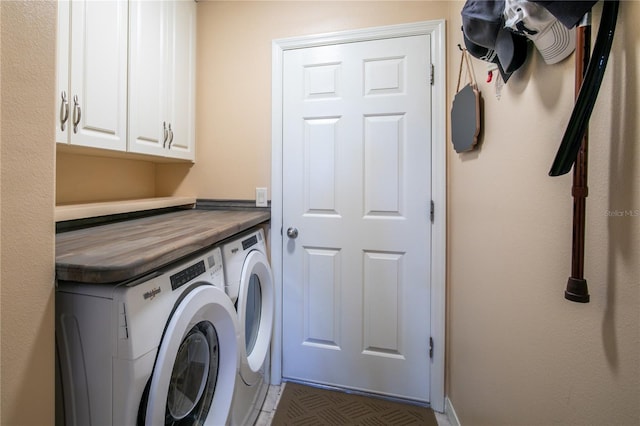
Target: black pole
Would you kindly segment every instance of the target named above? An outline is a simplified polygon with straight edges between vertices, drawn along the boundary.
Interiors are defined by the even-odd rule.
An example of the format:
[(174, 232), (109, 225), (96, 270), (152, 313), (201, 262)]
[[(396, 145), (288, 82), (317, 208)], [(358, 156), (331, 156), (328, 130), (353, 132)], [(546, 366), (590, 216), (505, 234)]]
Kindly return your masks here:
[(588, 126), (589, 121), (602, 81), (613, 41), (619, 5), (619, 0), (604, 1), (602, 15), (592, 57), (588, 64), (587, 70), (564, 135), (549, 173), (550, 176), (559, 176), (569, 172), (576, 159), (581, 143), (582, 138)]

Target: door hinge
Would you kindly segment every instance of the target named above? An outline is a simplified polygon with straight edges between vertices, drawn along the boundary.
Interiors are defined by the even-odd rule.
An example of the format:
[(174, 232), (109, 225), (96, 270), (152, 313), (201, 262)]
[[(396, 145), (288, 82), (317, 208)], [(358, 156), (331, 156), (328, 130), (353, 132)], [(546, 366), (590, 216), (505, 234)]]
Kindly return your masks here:
[(433, 339), (431, 336), (429, 339), (429, 358), (432, 359), (433, 359), (433, 352), (434, 348)]
[(430, 85), (434, 85), (434, 77), (435, 73), (434, 66), (432, 63), (430, 66)]
[(435, 215), (434, 210), (435, 212), (434, 202), (432, 199), (430, 202), (430, 220), (433, 224), (434, 220), (434, 217)]

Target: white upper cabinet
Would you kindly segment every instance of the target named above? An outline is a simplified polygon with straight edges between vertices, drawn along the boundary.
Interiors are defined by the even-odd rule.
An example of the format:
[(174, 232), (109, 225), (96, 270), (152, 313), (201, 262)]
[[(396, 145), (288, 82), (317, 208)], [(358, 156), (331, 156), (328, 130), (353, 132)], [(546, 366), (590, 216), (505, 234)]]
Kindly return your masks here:
[(127, 149), (127, 61), (128, 1), (95, 1), (73, 0), (58, 2), (58, 23), (56, 141), (60, 143), (123, 151)]
[(129, 71), (129, 151), (134, 152), (181, 159), (194, 160), (195, 128), (194, 124), (195, 108), (195, 49), (196, 5), (193, 0), (179, 0), (170, 2), (154, 1), (130, 1)]

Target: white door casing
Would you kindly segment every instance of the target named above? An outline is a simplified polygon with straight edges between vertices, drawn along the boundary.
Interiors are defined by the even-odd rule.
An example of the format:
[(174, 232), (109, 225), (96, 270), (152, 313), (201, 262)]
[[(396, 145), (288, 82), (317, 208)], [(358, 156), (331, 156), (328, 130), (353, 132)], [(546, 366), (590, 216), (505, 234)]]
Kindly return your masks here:
[[(307, 311), (295, 315), (306, 315), (307, 323), (296, 332), (306, 334), (306, 349), (324, 348), (329, 353), (351, 346), (350, 352), (366, 359), (381, 358), (395, 362), (401, 359), (409, 346), (415, 346), (410, 352), (418, 350), (423, 359), (412, 362), (424, 363), (426, 390), (422, 395), (406, 395), (401, 392), (396, 395), (421, 400), (429, 399), (434, 410), (442, 410), (444, 406), (444, 174), (445, 167), (444, 154), (444, 72), (437, 72), (444, 67), (444, 22), (436, 21), (286, 40), (274, 41), (273, 50), (274, 67), (273, 168), (273, 186), (272, 219), (274, 224), (297, 225), (300, 229), (298, 240), (290, 240), (276, 232), (272, 234), (272, 264), (277, 290), (277, 303), (282, 303), (284, 271), (291, 272), (289, 267), (283, 268), (283, 261), (288, 263), (289, 249), (295, 257), (293, 269), (300, 267), (294, 274), (312, 276), (316, 281), (310, 286), (307, 279), (306, 296), (300, 295), (300, 300)], [(369, 147), (359, 164), (357, 160), (353, 170), (337, 165), (335, 170), (327, 174), (313, 173), (318, 179), (283, 179), (283, 170), (298, 166), (312, 169), (316, 161), (300, 161), (296, 164), (285, 141), (287, 128), (283, 126), (284, 112), (282, 75), (285, 71), (285, 58), (296, 57), (289, 54), (288, 50), (375, 40), (382, 41), (371, 44), (378, 47), (394, 42), (381, 40), (395, 37), (417, 40), (421, 39), (424, 44), (422, 49), (430, 52), (435, 71), (433, 86), (429, 86), (429, 64), (423, 64), (420, 71), (427, 84), (427, 91), (422, 93), (425, 98), (427, 121), (432, 123), (431, 128), (417, 129), (424, 132), (427, 143), (431, 140), (430, 150), (420, 154), (423, 166), (425, 161), (431, 165), (431, 176), (422, 177), (432, 184), (427, 184), (426, 199), (407, 203), (415, 195), (409, 181), (397, 178), (399, 169), (406, 167), (419, 174), (419, 160), (412, 163), (404, 148), (380, 145), (383, 133), (397, 140), (407, 137), (405, 121), (411, 121), (411, 115), (396, 114), (400, 109), (393, 101), (393, 89), (384, 78), (364, 81), (355, 85), (335, 79), (337, 71), (344, 64), (334, 58), (318, 58), (317, 67), (307, 67), (306, 83), (298, 82), (298, 87), (305, 87), (315, 109), (302, 112), (300, 117), (315, 117), (315, 120), (300, 120), (304, 128), (298, 129), (308, 141), (332, 138), (338, 133), (343, 138), (345, 131), (355, 132), (354, 137), (362, 139), (357, 133), (363, 131)], [(387, 279), (377, 278), (386, 275), (405, 286), (414, 285), (406, 278), (429, 274), (432, 288), (422, 288), (421, 301), (428, 303), (428, 294), (431, 289), (430, 305), (424, 311), (429, 312), (426, 323), (431, 325), (417, 341), (403, 331), (411, 327), (405, 323), (409, 317), (403, 314), (405, 309), (418, 309), (409, 296), (420, 290), (418, 286), (408, 293), (398, 292), (383, 285)], [(341, 85), (340, 90), (354, 89), (358, 91), (373, 89), (368, 95), (377, 105), (367, 116), (351, 126), (335, 127), (342, 113), (336, 111), (330, 98), (331, 84)], [(370, 184), (373, 192), (361, 187), (355, 191), (363, 190), (364, 205), (359, 199), (354, 203), (355, 209), (363, 208), (362, 212), (344, 210), (349, 199), (335, 195), (340, 192), (336, 186), (327, 186), (322, 183), (333, 174), (337, 185), (345, 184), (336, 170), (343, 168), (345, 174), (354, 174)], [(431, 262), (425, 258), (421, 264), (396, 243), (409, 236), (411, 225), (402, 230), (405, 216), (417, 216), (423, 221), (423, 230), (414, 229), (424, 237), (431, 252)], [(339, 280), (363, 281), (362, 273), (368, 286), (379, 286), (374, 292), (355, 287), (355, 294), (321, 286), (330, 279), (322, 279), (340, 268), (340, 262), (356, 262), (355, 275), (340, 275)], [(369, 75), (394, 75), (398, 76), (411, 75), (405, 73), (403, 55), (387, 55), (387, 60), (360, 62)], [(305, 194), (305, 219), (319, 220), (319, 224), (309, 226), (306, 222), (301, 225), (285, 223), (291, 219), (285, 217), (289, 209), (283, 189)], [(314, 160), (323, 157), (334, 160), (352, 156), (356, 159), (363, 154), (357, 151), (350, 153), (343, 150), (342, 144), (332, 145), (308, 143), (305, 149), (315, 147)], [(278, 314), (275, 330), (272, 381), (277, 384), (281, 376), (282, 317)], [(333, 309), (350, 299), (360, 305), (336, 310), (336, 321), (326, 320), (326, 316), (307, 296), (311, 293), (314, 300), (325, 298)], [(336, 242), (345, 236), (352, 236), (370, 247), (362, 253), (361, 248), (344, 250), (329, 243), (331, 234)], [(364, 329), (365, 334), (353, 340), (338, 324), (346, 316), (356, 316), (355, 328)], [(386, 321), (375, 316), (380, 308), (388, 313), (392, 306), (399, 308), (397, 320)], [(374, 227), (390, 233), (384, 240), (393, 243), (384, 247), (374, 244)], [(429, 222), (429, 191), (435, 203), (434, 223)], [(366, 380), (351, 386), (361, 389), (379, 391)], [(370, 172), (380, 162), (391, 167), (383, 174)], [(335, 52), (336, 48), (308, 49), (320, 56)], [(433, 359), (428, 357), (429, 334), (434, 340)], [(297, 366), (286, 360), (288, 373), (295, 375)], [(362, 317), (361, 306), (370, 307), (370, 315)], [(373, 228), (356, 224), (361, 218), (363, 223), (376, 223)], [(353, 376), (358, 377), (372, 376), (363, 370)], [(354, 222), (340, 219), (348, 216), (360, 218)], [(316, 241), (308, 244), (304, 243), (311, 235), (315, 235)], [(352, 49), (354, 45), (345, 44), (336, 50)], [(287, 303), (284, 309), (297, 308), (298, 304)], [(331, 227), (330, 222), (344, 222), (341, 226)], [(390, 197), (395, 188), (401, 188), (397, 196)], [(376, 368), (377, 361), (372, 361), (366, 368)], [(289, 182), (298, 185), (297, 189), (288, 188)], [(406, 210), (410, 204), (415, 204), (414, 211)], [(383, 151), (369, 149), (377, 144)], [(350, 188), (345, 194), (352, 194), (355, 188)], [(306, 245), (305, 250), (296, 250), (296, 244), (299, 248)], [(354, 56), (350, 50), (344, 57)], [(384, 301), (396, 299), (392, 305)], [(284, 306), (280, 305), (277, 312), (282, 312)], [(400, 86), (409, 83), (400, 80)], [(313, 274), (308, 271), (315, 267)], [(392, 389), (389, 394), (397, 394)]]

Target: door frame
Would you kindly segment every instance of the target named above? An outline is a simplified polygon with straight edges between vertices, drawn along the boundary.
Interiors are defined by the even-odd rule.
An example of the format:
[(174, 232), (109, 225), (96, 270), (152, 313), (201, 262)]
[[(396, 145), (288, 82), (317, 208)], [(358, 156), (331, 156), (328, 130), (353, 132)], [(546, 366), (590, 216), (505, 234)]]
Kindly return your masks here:
[[(283, 58), (286, 50), (419, 35), (429, 35), (433, 69), (431, 121), (432, 135), (432, 196), (434, 211), (431, 233), (431, 337), (433, 341), (433, 359), (425, 357), (425, 361), (431, 363), (430, 374), (430, 405), (435, 411), (444, 412), (445, 359), (446, 257), (446, 89), (445, 20), (433, 20), (413, 23), (378, 27), (272, 40), (272, 170), (271, 225), (270, 239), (271, 259), (275, 293), (275, 316), (272, 346), (271, 384), (280, 384), (282, 379), (282, 274), (283, 172)], [(428, 79), (428, 69), (424, 76)], [(430, 212), (425, 212), (427, 220)]]

